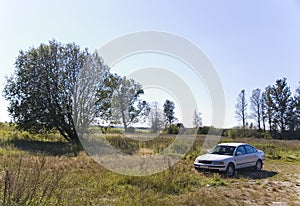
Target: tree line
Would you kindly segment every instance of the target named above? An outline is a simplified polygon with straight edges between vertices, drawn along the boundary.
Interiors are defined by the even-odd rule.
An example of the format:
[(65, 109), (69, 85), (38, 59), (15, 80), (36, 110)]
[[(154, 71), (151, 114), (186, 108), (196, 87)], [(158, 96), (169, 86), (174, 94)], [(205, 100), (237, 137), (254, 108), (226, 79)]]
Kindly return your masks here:
[(253, 90), (248, 102), (246, 97), (246, 93), (244, 89), (240, 92), (235, 106), (236, 110), (236, 117), (242, 126), (240, 127), (244, 131), (247, 129), (254, 129), (262, 133), (268, 132), (273, 138), (299, 138), (300, 132), (300, 85), (296, 90), (294, 94), (291, 91), (286, 78), (281, 78), (276, 81), (274, 85), (269, 85), (262, 89), (258, 88)]

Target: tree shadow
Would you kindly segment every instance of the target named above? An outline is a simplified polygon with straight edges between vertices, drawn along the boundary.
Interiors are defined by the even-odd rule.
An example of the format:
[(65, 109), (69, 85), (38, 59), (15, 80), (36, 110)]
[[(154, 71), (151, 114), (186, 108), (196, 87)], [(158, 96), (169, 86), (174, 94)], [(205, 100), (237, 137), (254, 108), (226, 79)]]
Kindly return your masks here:
[(35, 153), (39, 153), (54, 156), (59, 156), (64, 155), (73, 154), (72, 146), (67, 142), (51, 142), (32, 140), (21, 140), (15, 139), (17, 140), (11, 140), (9, 143), (13, 145), (15, 148), (29, 152)]

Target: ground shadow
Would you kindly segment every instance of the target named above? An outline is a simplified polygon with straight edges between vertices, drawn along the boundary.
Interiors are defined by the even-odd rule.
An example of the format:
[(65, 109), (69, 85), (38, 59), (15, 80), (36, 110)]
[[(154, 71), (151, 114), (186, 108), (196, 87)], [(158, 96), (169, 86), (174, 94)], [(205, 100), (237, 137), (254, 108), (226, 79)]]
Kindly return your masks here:
[(246, 169), (241, 169), (237, 170), (235, 175), (234, 178), (240, 178), (257, 179), (264, 179), (272, 177), (278, 174), (277, 172), (273, 171), (264, 170), (258, 171), (253, 170), (255, 169), (249, 168), (244, 168)]
[(69, 154), (73, 153), (71, 145), (67, 142), (49, 142), (33, 140), (11, 140), (9, 143), (13, 145), (17, 149), (35, 153), (41, 153), (43, 154), (56, 156)]
[[(273, 171), (264, 170), (258, 171), (253, 170), (255, 169), (249, 168), (246, 168), (242, 169), (236, 170), (235, 175), (232, 177), (230, 178), (238, 178), (257, 179), (266, 179), (274, 176), (278, 174), (277, 172)], [(220, 174), (222, 177), (226, 178), (228, 177), (226, 173), (227, 172), (221, 172), (209, 170), (198, 170), (198, 171), (203, 173), (204, 175), (209, 176), (216, 173)]]

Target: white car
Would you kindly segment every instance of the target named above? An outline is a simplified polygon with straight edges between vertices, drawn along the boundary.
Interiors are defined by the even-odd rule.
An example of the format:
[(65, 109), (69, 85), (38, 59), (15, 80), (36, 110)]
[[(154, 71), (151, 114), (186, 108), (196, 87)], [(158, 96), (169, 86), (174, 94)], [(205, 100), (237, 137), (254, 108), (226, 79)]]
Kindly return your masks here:
[(195, 159), (194, 164), (195, 169), (200, 170), (216, 170), (222, 172), (226, 172), (229, 177), (233, 176), (235, 174), (235, 170), (248, 167), (255, 167), (258, 172), (262, 169), (265, 159), (264, 152), (255, 148), (255, 147), (245, 143), (223, 143), (217, 145), (210, 150), (208, 154), (200, 155)]

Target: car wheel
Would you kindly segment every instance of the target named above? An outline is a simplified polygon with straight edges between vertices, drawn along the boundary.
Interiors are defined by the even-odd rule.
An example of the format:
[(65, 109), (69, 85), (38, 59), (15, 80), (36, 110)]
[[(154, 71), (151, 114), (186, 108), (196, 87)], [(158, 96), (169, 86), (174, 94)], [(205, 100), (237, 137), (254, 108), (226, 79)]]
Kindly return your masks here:
[(233, 163), (230, 163), (227, 167), (226, 173), (227, 171), (227, 176), (230, 177), (234, 176), (235, 172), (235, 167)]
[(257, 171), (261, 171), (262, 169), (262, 161), (261, 160), (257, 160), (256, 165), (257, 166), (255, 166)]

